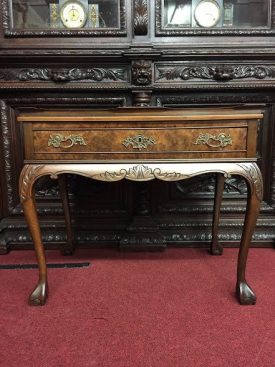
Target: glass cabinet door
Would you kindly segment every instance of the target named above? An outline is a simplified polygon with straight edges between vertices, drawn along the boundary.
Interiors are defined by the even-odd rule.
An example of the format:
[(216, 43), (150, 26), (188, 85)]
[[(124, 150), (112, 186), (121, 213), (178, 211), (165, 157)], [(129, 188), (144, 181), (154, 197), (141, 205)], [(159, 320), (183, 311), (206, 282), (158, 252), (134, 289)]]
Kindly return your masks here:
[(55, 30), (54, 34), (58, 36), (58, 31), (79, 32), (85, 35), (85, 31), (89, 34), (94, 33), (98, 35), (104, 35), (108, 32), (111, 35), (122, 34), (125, 30), (125, 0), (9, 0), (5, 0), (9, 15), (9, 30), (19, 33), (21, 32), (24, 34), (30, 32), (34, 34), (42, 30), (51, 32)]
[[(263, 29), (267, 30), (271, 28), (271, 16), (272, 0), (156, 0), (159, 4), (156, 15), (158, 19), (156, 23), (158, 31), (169, 31), (178, 30), (187, 31), (191, 29), (199, 31), (201, 35), (204, 31), (223, 30), (240, 30), (247, 29), (252, 30)], [(210, 33), (215, 34), (215, 32)]]

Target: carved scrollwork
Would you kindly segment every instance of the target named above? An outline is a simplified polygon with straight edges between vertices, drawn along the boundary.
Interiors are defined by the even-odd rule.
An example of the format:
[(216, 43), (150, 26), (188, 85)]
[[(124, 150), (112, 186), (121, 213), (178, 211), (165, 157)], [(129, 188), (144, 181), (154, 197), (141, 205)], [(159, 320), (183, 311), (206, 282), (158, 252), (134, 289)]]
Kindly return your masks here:
[(113, 181), (120, 180), (124, 178), (131, 180), (138, 181), (143, 181), (155, 179), (154, 178), (153, 170), (147, 166), (140, 164), (126, 170), (127, 169), (122, 169), (118, 172), (109, 172), (107, 171), (99, 176), (102, 178), (108, 181)]
[(256, 195), (259, 201), (260, 200), (261, 201), (263, 197), (263, 186), (262, 177), (259, 169), (256, 163), (244, 164), (239, 164), (240, 167), (247, 173), (247, 177), (248, 177), (252, 184), (251, 186), (255, 188)]
[(134, 34), (137, 35), (147, 35), (148, 31), (148, 1), (146, 0), (134, 0)]
[(249, 78), (260, 79), (264, 79), (268, 77), (273, 78), (275, 77), (275, 69), (269, 66), (239, 65), (223, 65), (219, 66), (178, 66), (174, 67), (164, 66), (157, 66), (158, 74), (157, 80), (165, 79), (166, 80), (175, 80), (179, 79), (182, 80), (201, 79), (221, 81), (227, 81), (237, 79), (244, 79)]
[(118, 172), (110, 172), (106, 171), (106, 172), (100, 175), (101, 179), (108, 181), (115, 181), (123, 179), (123, 178), (134, 181), (146, 181), (151, 180), (156, 178), (167, 181), (174, 181), (182, 179), (189, 177), (188, 175), (176, 172), (170, 171), (172, 172), (167, 172), (163, 171), (159, 168), (155, 168), (153, 169), (144, 165), (140, 164), (126, 170), (127, 169), (122, 169)]
[(0, 80), (6, 80), (6, 76), (4, 72), (2, 71), (0, 71)]
[(8, 208), (11, 213), (14, 206), (14, 196), (13, 179), (14, 175), (12, 161), (13, 163), (12, 157), (12, 153), (11, 134), (8, 115), (9, 111), (9, 107), (4, 100), (0, 100), (0, 113), (1, 131), (1, 135), (3, 147), (3, 163), (5, 172), (5, 176), (7, 189), (7, 196)]
[(41, 170), (44, 166), (42, 165), (29, 165), (24, 167), (21, 173), (20, 180), (20, 199), (21, 203), (31, 198), (33, 181), (37, 178), (37, 172)]
[[(187, 195), (194, 196), (201, 195), (214, 194), (215, 191), (216, 179), (215, 175), (208, 175), (204, 177), (195, 177), (187, 181), (179, 181), (175, 183), (175, 187), (177, 191), (177, 195), (181, 195), (185, 199)], [(247, 194), (247, 186), (245, 180), (241, 177), (231, 177), (226, 179), (224, 189), (224, 193), (228, 194), (239, 195), (243, 195)]]
[(242, 103), (249, 103), (253, 101), (253, 103), (274, 103), (274, 97), (267, 95), (257, 94), (251, 98), (250, 95), (243, 95), (237, 94), (231, 95), (229, 99), (228, 96), (220, 94), (218, 95), (214, 95), (210, 93), (204, 93), (204, 95), (195, 95), (197, 96), (190, 95), (178, 96), (170, 95), (158, 96), (156, 99), (156, 105), (160, 107), (171, 105), (176, 106), (181, 104), (196, 103), (196, 104), (201, 103), (201, 104), (208, 103), (214, 104), (224, 103), (228, 103), (228, 102), (237, 104)]
[(78, 68), (66, 69), (55, 70), (38, 68), (31, 68), (22, 70), (18, 73), (17, 78), (21, 81), (25, 81), (40, 80), (45, 81), (64, 82), (86, 80), (90, 80), (94, 81), (99, 82), (106, 80), (119, 81), (126, 80), (125, 73), (125, 69), (119, 68), (115, 69), (115, 68), (110, 69), (100, 68), (92, 68), (82, 69)]
[(133, 84), (140, 86), (144, 86), (148, 85), (152, 83), (152, 62), (148, 60), (140, 60), (138, 61), (133, 61), (132, 64), (132, 80)]

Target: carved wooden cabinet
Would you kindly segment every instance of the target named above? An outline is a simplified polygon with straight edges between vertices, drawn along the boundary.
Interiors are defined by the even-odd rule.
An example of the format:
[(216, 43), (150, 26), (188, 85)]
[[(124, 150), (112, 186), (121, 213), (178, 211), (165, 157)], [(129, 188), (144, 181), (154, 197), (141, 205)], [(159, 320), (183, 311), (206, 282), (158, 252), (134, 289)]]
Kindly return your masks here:
[[(0, 249), (3, 254), (10, 248), (23, 248), (31, 246), (31, 240), (24, 221), (17, 191), (18, 180), (24, 157), (23, 137), (26, 132), (16, 120), (18, 115), (30, 111), (51, 110), (55, 111), (101, 109), (129, 106), (154, 106), (172, 108), (208, 108), (235, 107), (261, 110), (264, 117), (252, 133), (257, 135), (257, 157), (264, 181), (264, 200), (254, 239), (254, 246), (272, 246), (274, 238), (275, 194), (274, 155), (275, 17), (275, 0), (207, 0), (158, 0), (149, 2), (145, 0), (99, 0), (95, 2), (88, 0), (34, 0), (1, 0), (0, 59), (0, 97), (1, 101), (0, 182)], [(188, 181), (171, 183), (157, 182), (142, 184), (120, 182), (110, 186), (71, 175), (68, 185), (70, 203), (76, 240), (78, 246), (118, 246), (122, 249), (144, 248), (159, 249), (168, 245), (195, 246), (206, 246), (211, 238), (211, 214), (213, 209), (214, 175)], [(45, 178), (38, 182), (36, 191), (44, 241), (48, 247), (61, 247), (67, 241), (58, 185)], [(228, 178), (226, 182), (222, 209), (220, 239), (226, 245), (236, 245), (240, 238), (246, 203), (246, 187), (242, 179)], [(29, 136), (35, 136), (36, 155), (45, 143), (40, 128), (28, 131)], [(229, 149), (245, 150), (245, 139), (240, 131), (237, 146)], [(166, 132), (165, 139), (173, 146), (172, 137)], [(107, 138), (112, 133), (106, 129), (101, 133)], [(61, 133), (65, 136), (73, 135), (69, 129)], [(85, 152), (85, 144), (78, 148)], [(217, 131), (209, 131), (214, 137)]]

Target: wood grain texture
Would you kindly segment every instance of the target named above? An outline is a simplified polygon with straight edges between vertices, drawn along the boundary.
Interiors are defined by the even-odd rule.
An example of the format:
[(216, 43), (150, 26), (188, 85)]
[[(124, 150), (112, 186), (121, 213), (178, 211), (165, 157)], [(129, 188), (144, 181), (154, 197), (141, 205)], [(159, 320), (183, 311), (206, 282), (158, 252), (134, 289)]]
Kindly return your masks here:
[[(162, 116), (162, 111), (157, 109), (128, 109), (97, 111), (46, 111), (39, 113), (18, 115), (17, 121), (24, 123), (25, 157), (26, 161), (61, 160), (113, 160), (128, 159), (132, 160), (145, 159), (189, 159), (256, 158), (257, 137), (256, 132), (258, 119), (263, 116), (260, 112), (223, 109), (199, 111), (191, 110), (164, 110)], [(149, 141), (149, 143), (137, 145), (131, 144), (132, 140)]]

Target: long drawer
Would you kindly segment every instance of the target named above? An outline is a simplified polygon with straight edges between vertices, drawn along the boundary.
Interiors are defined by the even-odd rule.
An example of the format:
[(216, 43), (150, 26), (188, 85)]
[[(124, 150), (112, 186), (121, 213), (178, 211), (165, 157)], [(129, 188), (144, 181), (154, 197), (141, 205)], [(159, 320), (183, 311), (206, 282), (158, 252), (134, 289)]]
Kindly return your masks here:
[(80, 121), (59, 122), (59, 121), (24, 122), (25, 161), (49, 161), (95, 160), (172, 159), (203, 159), (252, 158), (256, 156), (257, 129), (257, 119), (237, 120), (232, 120), (178, 121), (149, 121), (145, 120), (141, 122), (128, 121), (110, 121), (106, 122), (90, 121), (86, 122)]

